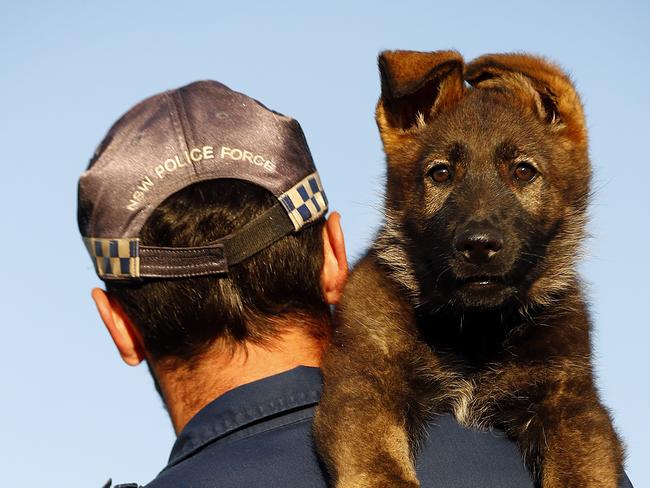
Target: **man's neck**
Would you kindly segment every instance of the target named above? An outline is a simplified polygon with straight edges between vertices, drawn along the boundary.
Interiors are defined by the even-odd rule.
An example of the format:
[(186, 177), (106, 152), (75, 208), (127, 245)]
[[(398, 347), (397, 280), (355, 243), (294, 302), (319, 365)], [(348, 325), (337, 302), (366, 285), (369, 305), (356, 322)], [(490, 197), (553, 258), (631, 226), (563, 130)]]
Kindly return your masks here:
[(320, 366), (324, 344), (300, 329), (288, 331), (265, 346), (248, 343), (231, 351), (218, 342), (209, 348), (192, 367), (164, 362), (152, 365), (176, 433), (178, 434), (191, 418), (207, 404), (228, 391), (242, 385), (286, 371), (301, 365), (316, 367)]

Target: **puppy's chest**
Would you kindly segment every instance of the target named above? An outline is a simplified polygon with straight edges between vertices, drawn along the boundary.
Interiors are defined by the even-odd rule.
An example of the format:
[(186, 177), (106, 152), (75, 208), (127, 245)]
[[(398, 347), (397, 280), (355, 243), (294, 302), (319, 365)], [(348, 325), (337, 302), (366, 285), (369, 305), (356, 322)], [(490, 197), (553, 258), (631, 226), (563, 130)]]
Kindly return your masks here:
[(441, 388), (435, 393), (436, 397), (433, 403), (438, 405), (444, 410), (453, 414), (459, 423), (467, 427), (484, 429), (492, 426), (495, 420), (494, 416), (495, 406), (498, 401), (498, 395), (494, 391), (496, 385), (483, 375), (462, 375), (457, 373), (439, 372)]
[(480, 408), (478, 400), (481, 397), (477, 383), (472, 379), (463, 379), (456, 379), (451, 382), (447, 383), (446, 389), (448, 390), (447, 401), (445, 402), (460, 424), (467, 427), (482, 428), (486, 426), (487, 417), (485, 414), (484, 409)]

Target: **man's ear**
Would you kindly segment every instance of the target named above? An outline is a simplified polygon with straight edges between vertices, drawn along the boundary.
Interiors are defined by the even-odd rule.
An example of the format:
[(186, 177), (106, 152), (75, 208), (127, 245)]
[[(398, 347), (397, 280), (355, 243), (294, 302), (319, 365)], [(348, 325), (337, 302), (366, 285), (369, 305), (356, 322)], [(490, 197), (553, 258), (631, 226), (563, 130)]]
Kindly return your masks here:
[(506, 91), (514, 94), (525, 108), (532, 110), (534, 114), (573, 143), (576, 147), (587, 148), (587, 134), (585, 118), (580, 98), (569, 77), (556, 65), (540, 57), (523, 54), (488, 54), (474, 60), (466, 66), (465, 78), (473, 87)]
[(334, 211), (328, 218), (322, 230), (324, 259), (323, 266), (321, 273), (321, 288), (326, 299), (329, 304), (336, 304), (340, 300), (344, 286), (347, 280), (348, 274), (348, 266), (343, 233), (340, 223), (340, 214)]
[(462, 98), (466, 91), (463, 75), (464, 63), (460, 53), (453, 51), (421, 52), (412, 51), (385, 51), (380, 54), (378, 61), (381, 80), (381, 97), (377, 105), (376, 118), (382, 139), (387, 150), (411, 130), (427, 123), (435, 114), (456, 103)]
[(144, 358), (144, 351), (137, 331), (128, 317), (118, 302), (110, 297), (104, 290), (95, 287), (92, 291), (92, 297), (95, 303), (100, 316), (113, 340), (122, 358), (126, 364), (133, 366), (138, 365)]

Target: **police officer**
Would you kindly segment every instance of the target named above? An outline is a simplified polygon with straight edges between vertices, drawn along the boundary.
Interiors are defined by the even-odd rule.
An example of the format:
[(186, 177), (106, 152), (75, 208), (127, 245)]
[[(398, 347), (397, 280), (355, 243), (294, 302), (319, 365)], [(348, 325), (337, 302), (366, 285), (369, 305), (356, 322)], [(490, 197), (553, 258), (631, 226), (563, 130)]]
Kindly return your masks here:
[[(217, 82), (204, 80), (148, 98), (130, 110), (111, 128), (79, 182), (78, 226), (106, 290), (94, 289), (92, 295), (100, 315), (124, 361), (131, 366), (146, 360), (178, 435), (167, 465), (147, 488), (208, 487), (326, 487), (326, 476), (313, 449), (311, 422), (320, 395), (321, 381), (318, 367), (330, 333), (330, 308), (340, 297), (348, 269), (339, 215), (333, 212), (326, 220), (327, 200), (299, 123)], [(451, 417), (443, 416), (430, 426), (429, 437), (418, 460), (418, 474), (423, 486), (520, 488), (532, 485), (515, 446), (498, 433), (480, 433), (461, 428)]]

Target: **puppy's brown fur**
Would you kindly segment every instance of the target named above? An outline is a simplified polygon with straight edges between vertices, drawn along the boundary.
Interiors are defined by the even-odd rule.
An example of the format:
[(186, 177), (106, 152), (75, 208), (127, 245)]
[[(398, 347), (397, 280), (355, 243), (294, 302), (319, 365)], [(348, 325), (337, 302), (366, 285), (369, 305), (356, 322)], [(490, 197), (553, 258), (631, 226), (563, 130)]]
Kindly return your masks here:
[(622, 473), (623, 450), (594, 386), (590, 347), (590, 320), (575, 267), (584, 230), (590, 178), (587, 136), (581, 102), (570, 80), (558, 67), (540, 58), (521, 54), (485, 55), (466, 65), (459, 54), (452, 51), (426, 53), (397, 51), (383, 53), (379, 59), (382, 93), (375, 113), (388, 162), (384, 223), (372, 248), (355, 268), (337, 313), (337, 329), (324, 366), (325, 391), (315, 421), (317, 443), (338, 487), (419, 487), (412, 461), (423, 425), (434, 412), (452, 412), (463, 425), (501, 428), (517, 442), (536, 482), (545, 488), (615, 488)]

